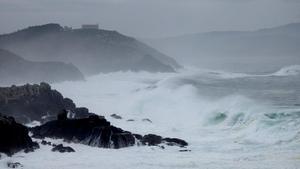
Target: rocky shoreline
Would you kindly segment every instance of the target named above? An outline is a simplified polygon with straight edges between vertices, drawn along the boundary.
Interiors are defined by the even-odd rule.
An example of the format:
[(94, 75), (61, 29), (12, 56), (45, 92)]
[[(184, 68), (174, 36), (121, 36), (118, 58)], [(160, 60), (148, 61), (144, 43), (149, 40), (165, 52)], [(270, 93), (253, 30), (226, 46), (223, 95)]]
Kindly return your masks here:
[[(130, 132), (114, 126), (102, 116), (91, 113), (88, 109), (83, 107), (79, 108), (75, 105), (71, 99), (65, 98), (56, 90), (52, 90), (50, 85), (46, 83), (42, 83), (39, 85), (30, 85), (5, 87), (0, 88), (0, 129), (1, 133), (0, 148), (0, 152), (11, 155), (22, 150), (29, 153), (40, 146), (37, 142), (33, 142), (31, 138), (40, 139), (43, 145), (48, 144), (43, 139), (47, 138), (58, 139), (62, 139), (67, 142), (77, 143), (95, 147), (106, 148), (112, 148), (116, 149), (138, 145), (145, 146), (175, 146), (184, 147), (189, 144), (181, 139), (164, 137), (152, 134), (142, 135)], [(71, 147), (59, 146), (55, 145), (52, 151), (65, 152), (73, 152)], [(30, 128), (26, 128), (25, 124), (33, 121), (38, 121), (42, 125)], [(33, 134), (30, 138), (28, 130)]]

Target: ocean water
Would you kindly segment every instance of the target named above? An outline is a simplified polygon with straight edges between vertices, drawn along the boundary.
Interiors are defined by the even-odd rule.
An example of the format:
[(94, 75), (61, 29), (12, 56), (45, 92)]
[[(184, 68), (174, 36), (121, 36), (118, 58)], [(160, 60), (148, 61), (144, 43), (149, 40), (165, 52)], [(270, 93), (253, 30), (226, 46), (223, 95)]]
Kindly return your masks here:
[[(170, 137), (176, 137), (184, 139), (189, 142), (188, 148), (191, 152), (178, 152), (183, 148), (173, 147), (167, 147), (163, 150), (157, 147), (140, 147), (136, 146), (119, 150), (101, 149), (75, 144), (70, 144), (78, 152), (67, 154), (52, 153), (49, 147), (42, 146), (41, 149), (27, 155), (20, 153), (8, 160), (20, 161), (27, 169), (43, 168), (48, 169), (57, 168), (70, 169), (85, 168), (122, 169), (126, 168), (147, 169), (201, 168), (212, 169), (300, 169), (300, 66), (295, 65), (283, 68), (273, 73), (256, 75), (252, 74), (233, 73), (211, 70), (187, 69), (181, 70), (177, 73), (120, 72), (105, 74), (100, 74), (89, 78), (83, 82), (65, 82), (52, 85), (65, 96), (72, 98), (77, 105), (87, 107), (96, 114), (103, 115), (115, 125), (130, 131), (143, 134), (152, 133)], [(121, 115), (123, 119), (114, 119), (109, 116), (114, 113)], [(1, 160), (0, 167), (4, 166), (5, 160)], [(151, 119), (151, 123), (142, 119)], [(61, 142), (61, 140), (50, 140), (54, 142)], [(130, 118), (134, 121), (126, 121)]]

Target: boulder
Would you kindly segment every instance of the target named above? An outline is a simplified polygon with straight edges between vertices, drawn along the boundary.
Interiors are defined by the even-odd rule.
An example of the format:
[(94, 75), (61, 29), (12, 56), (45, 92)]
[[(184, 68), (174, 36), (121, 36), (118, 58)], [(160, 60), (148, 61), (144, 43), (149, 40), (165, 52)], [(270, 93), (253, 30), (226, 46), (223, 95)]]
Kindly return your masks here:
[(75, 152), (75, 150), (71, 147), (67, 146), (63, 146), (63, 144), (59, 144), (59, 145), (54, 146), (51, 151), (56, 152), (64, 153), (67, 152)]
[(188, 143), (185, 141), (181, 139), (175, 138), (167, 138), (169, 137), (164, 138), (158, 135), (152, 134), (148, 134), (142, 137), (140, 136), (136, 136), (137, 139), (141, 141), (142, 144), (152, 146), (156, 146), (160, 144), (165, 144), (169, 146), (177, 146), (181, 147), (188, 146)]
[(113, 115), (109, 115), (113, 118), (118, 119), (122, 119), (122, 117), (121, 116), (116, 114), (111, 114)]
[(157, 135), (151, 134), (150, 134), (143, 136), (143, 137), (141, 141), (144, 145), (147, 145), (152, 146), (157, 145), (162, 143), (162, 137)]
[(41, 144), (43, 145), (47, 145), (51, 146), (52, 144), (53, 143), (43, 140), (42, 140)]
[(23, 165), (21, 163), (17, 162), (8, 162), (7, 165), (8, 168), (16, 168), (23, 167)]
[(16, 123), (13, 117), (8, 117), (0, 114), (0, 142), (0, 152), (7, 154), (9, 156), (13, 155), (13, 154), (22, 150), (25, 150), (26, 152), (30, 152), (39, 147), (38, 144), (32, 141), (28, 134), (28, 129), (24, 126), (20, 124)]
[(181, 139), (175, 138), (164, 138), (163, 141), (167, 143), (167, 144), (172, 146), (175, 145), (182, 147), (186, 146), (189, 144), (187, 142)]

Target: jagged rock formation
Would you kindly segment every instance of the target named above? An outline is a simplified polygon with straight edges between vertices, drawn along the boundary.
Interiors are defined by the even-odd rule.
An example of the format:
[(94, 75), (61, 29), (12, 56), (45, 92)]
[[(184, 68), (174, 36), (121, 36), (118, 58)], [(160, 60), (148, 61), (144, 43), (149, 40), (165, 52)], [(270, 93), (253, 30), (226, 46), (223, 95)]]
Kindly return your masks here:
[(58, 114), (64, 109), (70, 113), (68, 115), (74, 118), (79, 118), (86, 117), (92, 114), (85, 108), (77, 108), (71, 99), (65, 98), (56, 90), (52, 90), (50, 85), (46, 83), (42, 83), (39, 85), (30, 85), (5, 87), (0, 87), (0, 112), (7, 115), (12, 116), (16, 119), (17, 122), (25, 124), (35, 120), (37, 121), (44, 122), (56, 119), (57, 114)]
[(33, 137), (40, 138), (48, 137), (53, 138), (63, 138), (65, 141), (70, 142), (80, 143), (92, 146), (100, 147), (105, 148), (119, 148), (131, 146), (135, 144), (135, 137), (129, 132), (123, 130), (119, 128), (113, 126), (103, 117), (94, 115), (87, 118), (77, 119), (69, 119), (64, 115), (59, 115), (57, 120), (48, 122), (43, 125), (32, 128)]
[(91, 146), (106, 148), (116, 148), (116, 149), (135, 145), (137, 142), (141, 142), (143, 145), (156, 146), (160, 144), (164, 144), (172, 146), (174, 145), (182, 147), (189, 144), (185, 141), (180, 139), (174, 138), (164, 138), (158, 135), (150, 134), (143, 136), (126, 131), (111, 125), (105, 118), (101, 116), (93, 115), (87, 118), (77, 119), (71, 119), (67, 118), (66, 113), (61, 113), (56, 120), (48, 122), (43, 125), (32, 128), (33, 137), (42, 139), (46, 137), (63, 139), (68, 142), (72, 142), (79, 143)]
[(60, 62), (35, 62), (26, 60), (7, 50), (0, 49), (0, 77), (1, 81), (0, 84), (5, 85), (12, 84), (27, 83), (40, 82), (44, 81), (52, 83), (53, 82), (59, 82), (67, 80), (74, 81), (80, 80), (84, 80), (84, 76), (75, 66), (71, 64), (67, 64)]
[(28, 152), (32, 151), (40, 146), (37, 143), (32, 141), (28, 134), (28, 129), (24, 126), (20, 124), (16, 123), (13, 117), (8, 117), (1, 114), (0, 115), (0, 133), (1, 137), (0, 142), (0, 152), (4, 153), (10, 156), (19, 151), (24, 150)]
[(178, 146), (183, 147), (188, 145), (189, 144), (185, 141), (181, 139), (175, 138), (164, 138), (158, 135), (152, 134), (148, 134), (142, 137), (140, 137), (140, 139), (142, 143), (142, 144), (152, 146), (158, 145), (163, 143), (168, 145), (171, 146)]
[(86, 75), (96, 74), (100, 72), (109, 72), (127, 70), (139, 71), (141, 70), (153, 72), (173, 72), (175, 69), (180, 67), (175, 60), (163, 54), (135, 39), (121, 34), (115, 31), (91, 29), (75, 29), (71, 30), (62, 28), (59, 24), (45, 24), (47, 25), (33, 26), (10, 34), (0, 35), (0, 48), (8, 49), (22, 56), (27, 59), (38, 61), (61, 61), (74, 64)]

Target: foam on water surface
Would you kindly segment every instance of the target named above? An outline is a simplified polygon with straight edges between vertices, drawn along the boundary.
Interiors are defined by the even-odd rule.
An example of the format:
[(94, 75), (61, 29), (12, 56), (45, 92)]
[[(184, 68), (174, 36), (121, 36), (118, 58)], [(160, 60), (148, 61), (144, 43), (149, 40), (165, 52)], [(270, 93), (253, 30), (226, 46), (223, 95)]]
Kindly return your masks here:
[[(300, 107), (296, 105), (300, 100), (299, 79), (294, 76), (255, 75), (239, 74), (231, 74), (227, 72), (204, 70), (184, 70), (178, 73), (159, 73), (155, 74), (143, 72), (136, 73), (132, 72), (119, 72), (94, 76), (83, 82), (66, 82), (52, 85), (54, 88), (61, 92), (64, 96), (72, 98), (77, 105), (87, 107), (93, 112), (104, 116), (115, 125), (130, 131), (143, 134), (150, 133), (173, 137), (177, 137), (187, 140), (190, 144), (191, 152), (180, 152), (174, 147), (169, 147), (164, 150), (154, 147), (132, 147), (119, 150), (100, 149), (76, 144), (71, 144), (77, 152), (69, 154), (59, 154), (50, 152), (48, 148), (43, 146), (36, 152), (25, 155), (20, 153), (12, 158), (24, 164), (25, 168), (39, 168), (42, 163), (44, 168), (62, 168), (66, 169), (89, 168), (151, 168), (155, 169), (164, 168), (244, 168), (262, 168), (295, 169), (300, 168)], [(109, 116), (114, 113), (120, 115), (123, 119), (115, 119)], [(54, 163), (54, 158), (58, 158), (60, 162)], [(2, 167), (8, 158), (1, 161)], [(144, 119), (150, 119), (152, 123)]]

